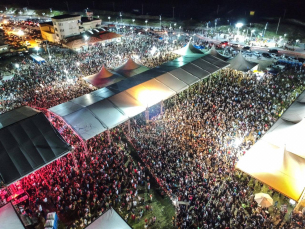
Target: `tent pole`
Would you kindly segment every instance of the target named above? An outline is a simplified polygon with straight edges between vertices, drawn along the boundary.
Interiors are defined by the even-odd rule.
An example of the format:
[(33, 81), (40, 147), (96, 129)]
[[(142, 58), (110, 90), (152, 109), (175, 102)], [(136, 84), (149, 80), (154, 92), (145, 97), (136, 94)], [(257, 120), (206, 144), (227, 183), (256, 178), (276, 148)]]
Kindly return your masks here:
[(201, 89), (201, 79), (198, 84), (198, 93), (200, 93)]
[(161, 101), (160, 112), (161, 116), (163, 113), (163, 101)]
[(130, 134), (131, 126), (130, 128), (131, 123), (130, 118), (127, 123), (128, 127), (128, 134)]
[(110, 131), (108, 129), (107, 132), (108, 142), (111, 143)]
[(146, 108), (145, 113), (146, 124), (150, 123), (149, 122), (149, 112), (148, 108)]

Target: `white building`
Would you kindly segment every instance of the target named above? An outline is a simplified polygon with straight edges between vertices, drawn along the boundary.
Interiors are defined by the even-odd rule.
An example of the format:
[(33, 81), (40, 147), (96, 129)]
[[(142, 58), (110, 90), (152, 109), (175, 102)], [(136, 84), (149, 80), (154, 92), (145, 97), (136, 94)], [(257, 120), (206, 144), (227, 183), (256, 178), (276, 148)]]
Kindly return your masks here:
[(51, 18), (53, 24), (55, 36), (55, 42), (59, 42), (68, 37), (79, 35), (81, 32), (85, 32), (87, 30), (96, 28), (100, 26), (101, 24), (101, 20), (99, 19), (95, 19), (91, 16), (92, 17), (82, 17), (79, 15), (75, 15), (66, 14), (57, 16)]
[(55, 41), (59, 42), (60, 41), (67, 37), (78, 35), (80, 34), (80, 27), (79, 29), (81, 22), (81, 16), (79, 15), (73, 15), (66, 14), (57, 16), (51, 18), (53, 23), (55, 34)]

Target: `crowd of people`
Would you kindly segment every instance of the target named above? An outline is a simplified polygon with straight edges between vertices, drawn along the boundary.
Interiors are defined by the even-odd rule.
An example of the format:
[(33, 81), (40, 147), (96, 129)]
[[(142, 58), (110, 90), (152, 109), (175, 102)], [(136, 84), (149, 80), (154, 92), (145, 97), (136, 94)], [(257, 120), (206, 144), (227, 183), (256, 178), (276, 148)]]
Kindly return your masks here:
[[(251, 72), (246, 74), (230, 69), (223, 69), (220, 74), (200, 85), (193, 85), (189, 94), (182, 93), (165, 102), (165, 110), (158, 115), (159, 106), (152, 108), (153, 117), (147, 126), (138, 116), (132, 123), (131, 139), (144, 165), (135, 162), (128, 152), (127, 144), (121, 138), (122, 131), (113, 128), (110, 135), (103, 133), (85, 142), (80, 139), (62, 120), (55, 116), (50, 117), (54, 126), (73, 148), (73, 152), (63, 157), (21, 180), (22, 186), (31, 199), (19, 210), (30, 219), (38, 219), (38, 223), (43, 224), (47, 212), (56, 211), (63, 222), (71, 228), (84, 228), (111, 207), (115, 207), (124, 217), (126, 221), (135, 221), (141, 219), (152, 208), (139, 193), (139, 187), (149, 192), (152, 176), (173, 200), (185, 203), (177, 206), (177, 213), (174, 226), (182, 229), (193, 228), (284, 228), (305, 227), (304, 217), (295, 214), (290, 223), (284, 221), (285, 213), (275, 215), (258, 206), (254, 199), (254, 180), (244, 175), (242, 180), (234, 169), (237, 161), (272, 125), (295, 98), (304, 89), (303, 72), (299, 73), (299, 77), (283, 72), (275, 76), (269, 74), (259, 77)], [(98, 44), (78, 53), (60, 49), (52, 52), (52, 59), (43, 64), (36, 64), (26, 57), (19, 65), (18, 69), (12, 70), (13, 79), (2, 82), (0, 93), (1, 103), (0, 114), (20, 106), (27, 105), (42, 108), (48, 108), (88, 93), (96, 89), (81, 78), (98, 72), (103, 64), (107, 69), (113, 69), (124, 63), (131, 56), (139, 63), (151, 68), (178, 57), (170, 51), (182, 47), (183, 43), (156, 39), (150, 35), (138, 35), (130, 34), (122, 39), (122, 43), (112, 43), (105, 46)], [(157, 222), (154, 215), (151, 219), (145, 219), (145, 228)], [(209, 46), (209, 43), (197, 41), (197, 45)]]
[(68, 128), (62, 120), (55, 116), (51, 115), (52, 122), (55, 128), (60, 130), (61, 134), (65, 139), (73, 148), (73, 152), (57, 160), (35, 173), (20, 180), (21, 186), (30, 197), (24, 207), (20, 208), (21, 213), (26, 217), (29, 222), (40, 225), (44, 225), (46, 216), (48, 212), (56, 211), (61, 221), (65, 223), (69, 229), (84, 228), (111, 207), (117, 209), (120, 214), (125, 214), (125, 220), (132, 223), (145, 217), (145, 225), (150, 225), (156, 223), (156, 216), (146, 217), (147, 213), (151, 208), (148, 198), (138, 193), (139, 187), (143, 189), (150, 189), (150, 177), (144, 167), (139, 163), (135, 163), (131, 156), (127, 154), (127, 144), (122, 142), (118, 129), (113, 129), (109, 136), (106, 134), (101, 134), (85, 142), (81, 141), (70, 128)]
[[(176, 225), (180, 229), (194, 228), (294, 228), (294, 224), (284, 222), (284, 213), (277, 217), (267, 213), (266, 209), (260, 208), (254, 200), (254, 187), (249, 185), (249, 177), (242, 182), (236, 174), (234, 169), (237, 161), (270, 127), (295, 98), (297, 94), (293, 91), (302, 92), (305, 83), (299, 78), (289, 75), (284, 72), (276, 76), (266, 74), (262, 77), (249, 73), (245, 75), (229, 68), (221, 71), (222, 78), (215, 78), (200, 88), (196, 86), (191, 89), (189, 97), (185, 94), (167, 101), (165, 113), (155, 117), (150, 124), (145, 126), (133, 125), (131, 136), (141, 158), (162, 187), (175, 199), (188, 203), (189, 206), (179, 204)], [(297, 225), (301, 228), (304, 223), (304, 218), (300, 217)]]
[[(103, 65), (110, 70), (118, 67), (126, 62), (131, 56), (137, 62), (150, 68), (179, 57), (171, 51), (181, 47), (183, 42), (168, 42), (164, 40), (155, 39), (153, 35), (135, 35), (131, 34), (123, 38), (121, 43), (110, 43), (105, 46), (101, 44), (96, 44), (83, 51), (75, 52), (66, 49), (56, 48), (49, 48), (52, 58), (45, 63), (41, 64), (36, 63), (27, 56), (19, 63), (15, 63), (11, 68), (6, 68), (14, 78), (2, 82), (0, 86), (0, 97), (1, 101), (0, 108), (0, 114), (23, 105), (27, 105), (48, 108), (88, 93), (97, 89), (85, 81), (81, 77), (94, 74), (100, 71)], [(154, 52), (150, 51), (154, 48)]]

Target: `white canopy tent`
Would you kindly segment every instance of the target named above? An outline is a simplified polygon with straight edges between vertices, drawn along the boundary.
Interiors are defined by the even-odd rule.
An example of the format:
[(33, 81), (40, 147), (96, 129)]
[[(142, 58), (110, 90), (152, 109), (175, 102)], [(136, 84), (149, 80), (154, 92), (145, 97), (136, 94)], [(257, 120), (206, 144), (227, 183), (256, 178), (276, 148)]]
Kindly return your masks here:
[(0, 208), (0, 229), (25, 229), (19, 217), (14, 209), (13, 205), (10, 203), (9, 203), (4, 206)]
[(175, 53), (182, 56), (200, 56), (204, 55), (204, 53), (197, 49), (189, 42), (187, 45), (180, 49), (174, 51), (174, 53)]
[[(201, 56), (202, 60), (197, 58), (181, 57), (173, 61), (142, 73), (119, 82), (105, 88), (102, 88), (88, 94), (81, 96), (70, 101), (51, 108), (49, 110), (60, 116), (85, 140), (87, 140), (106, 130), (114, 127), (143, 112), (148, 108), (167, 99), (184, 90), (215, 72), (229, 65), (229, 64), (214, 57), (207, 56)], [(136, 67), (131, 61), (130, 68)]]
[(128, 225), (118, 213), (112, 208), (111, 208), (89, 225), (85, 228), (88, 229), (132, 229), (132, 227)]
[(298, 98), (287, 110), (282, 116), (268, 131), (239, 161), (236, 167), (242, 171), (250, 175), (268, 185), (292, 199), (298, 202), (305, 188), (305, 135), (305, 104), (298, 102), (304, 98), (305, 92), (303, 92)]

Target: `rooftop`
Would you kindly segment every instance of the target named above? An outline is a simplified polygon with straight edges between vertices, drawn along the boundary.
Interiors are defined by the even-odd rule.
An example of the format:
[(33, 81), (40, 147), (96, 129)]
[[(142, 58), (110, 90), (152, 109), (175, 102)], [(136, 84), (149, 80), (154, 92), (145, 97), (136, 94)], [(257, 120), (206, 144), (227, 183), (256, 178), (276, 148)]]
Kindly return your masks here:
[(81, 17), (81, 21), (84, 22), (97, 21), (102, 19), (99, 18), (92, 18), (92, 20), (89, 20), (88, 17)]
[(62, 19), (74, 17), (79, 17), (80, 15), (65, 14), (61, 15), (60, 15), (52, 17), (52, 19)]
[(53, 26), (53, 22), (51, 21), (52, 22), (48, 22), (38, 23), (41, 25), (49, 25)]

